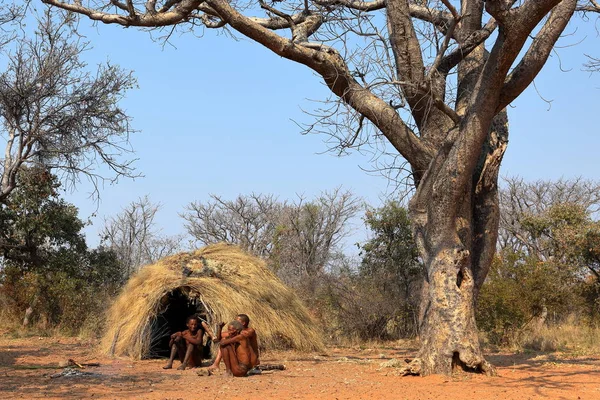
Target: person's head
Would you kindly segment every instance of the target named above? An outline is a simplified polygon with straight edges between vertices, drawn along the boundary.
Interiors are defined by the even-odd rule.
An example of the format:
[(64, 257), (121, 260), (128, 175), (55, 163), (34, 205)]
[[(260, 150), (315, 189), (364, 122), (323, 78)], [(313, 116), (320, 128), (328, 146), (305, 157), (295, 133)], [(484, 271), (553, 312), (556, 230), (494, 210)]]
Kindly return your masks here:
[(247, 328), (249, 324), (250, 320), (247, 314), (238, 314), (235, 319), (240, 322), (243, 326), (245, 328)]
[(188, 317), (186, 321), (186, 325), (189, 330), (193, 332), (195, 332), (200, 328), (201, 324), (199, 318), (195, 315), (193, 315)]
[(233, 320), (235, 321), (231, 321), (228, 325), (228, 332), (230, 336), (235, 336), (239, 334), (243, 329), (244, 328), (242, 324), (237, 320)]

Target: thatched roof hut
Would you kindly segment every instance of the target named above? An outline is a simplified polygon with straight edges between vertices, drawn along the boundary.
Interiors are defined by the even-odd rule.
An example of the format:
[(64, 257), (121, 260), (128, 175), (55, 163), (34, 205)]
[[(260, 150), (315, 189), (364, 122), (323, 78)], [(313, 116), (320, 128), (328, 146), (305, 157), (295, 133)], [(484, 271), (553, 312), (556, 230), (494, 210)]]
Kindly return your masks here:
[(102, 352), (118, 356), (127, 356), (137, 359), (154, 357), (168, 354), (168, 338), (172, 332), (184, 330), (186, 317), (195, 313), (204, 316), (211, 327), (221, 321), (228, 322), (241, 312), (250, 315), (251, 325), (257, 330), (261, 348), (279, 348), (286, 347), (304, 351), (322, 350), (323, 346), (319, 333), (307, 311), (294, 292), (288, 288), (268, 269), (263, 261), (242, 251), (236, 245), (216, 244), (192, 252), (166, 257), (155, 264), (145, 267), (132, 277), (108, 312), (107, 329), (101, 343)]

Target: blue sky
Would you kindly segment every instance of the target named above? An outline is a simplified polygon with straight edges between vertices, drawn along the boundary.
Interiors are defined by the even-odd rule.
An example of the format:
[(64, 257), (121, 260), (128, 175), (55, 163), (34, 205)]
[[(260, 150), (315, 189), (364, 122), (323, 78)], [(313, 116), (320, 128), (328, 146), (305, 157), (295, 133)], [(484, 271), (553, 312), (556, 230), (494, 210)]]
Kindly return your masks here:
[[(317, 76), (305, 67), (280, 58), (259, 45), (248, 40), (235, 40), (208, 30), (202, 38), (187, 34), (172, 38), (173, 47), (152, 41), (146, 32), (103, 25), (88, 29), (86, 20), (81, 21), (82, 28), (94, 48), (84, 56), (92, 64), (107, 60), (134, 71), (139, 83), (139, 89), (131, 91), (122, 104), (133, 118), (133, 126), (140, 131), (130, 138), (138, 159), (136, 167), (146, 177), (103, 187), (101, 203), (96, 204), (87, 197), (88, 186), (80, 185), (76, 193), (67, 193), (67, 199), (79, 207), (82, 219), (90, 217), (94, 225), (86, 230), (91, 245), (97, 244), (97, 232), (102, 226), (103, 217), (117, 214), (122, 207), (146, 194), (163, 205), (157, 219), (158, 226), (167, 234), (183, 232), (183, 221), (177, 216), (189, 202), (206, 200), (210, 192), (229, 198), (248, 193), (273, 193), (281, 199), (289, 199), (300, 193), (310, 198), (322, 191), (341, 186), (352, 191), (373, 205), (379, 205), (390, 189), (385, 179), (365, 173), (361, 168), (370, 168), (369, 156), (357, 154), (339, 158), (325, 152), (324, 138), (316, 135), (301, 136), (294, 121), (309, 122), (310, 118), (301, 111), (315, 106), (306, 99), (324, 99), (328, 93)], [(519, 175), (529, 180), (580, 176), (600, 180), (600, 162), (596, 154), (600, 146), (600, 138), (594, 116), (600, 95), (600, 76), (582, 72), (583, 54), (600, 55), (599, 40), (593, 22), (574, 24), (570, 31), (575, 33), (561, 41), (562, 48), (554, 54), (536, 81), (536, 88), (530, 87), (510, 108), (510, 142), (501, 171), (502, 175)], [(552, 101), (550, 106), (542, 97)]]

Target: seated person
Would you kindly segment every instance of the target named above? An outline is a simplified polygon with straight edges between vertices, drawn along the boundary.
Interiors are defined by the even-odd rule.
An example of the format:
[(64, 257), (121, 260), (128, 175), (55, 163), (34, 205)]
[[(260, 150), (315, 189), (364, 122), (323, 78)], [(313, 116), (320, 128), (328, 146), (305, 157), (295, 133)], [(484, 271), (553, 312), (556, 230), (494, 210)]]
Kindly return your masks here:
[[(256, 366), (256, 365), (260, 364), (259, 357), (259, 353), (257, 337), (256, 331), (253, 328), (249, 327), (250, 320), (247, 314), (238, 314), (235, 319), (242, 324), (243, 328), (241, 334), (248, 338), (251, 350), (251, 363)], [(211, 370), (218, 369), (220, 362), (222, 358), (222, 354), (220, 348), (218, 349), (217, 355), (213, 363), (209, 368)], [(228, 332), (224, 332), (221, 336), (225, 338), (228, 337)], [(220, 323), (220, 328), (224, 327), (224, 323)], [(217, 336), (219, 333), (217, 331)]]
[(221, 355), (226, 367), (226, 373), (231, 376), (239, 377), (246, 376), (249, 370), (254, 368), (252, 353), (253, 353), (248, 337), (242, 334), (243, 326), (239, 321), (235, 320), (228, 324), (227, 331), (227, 338), (221, 340), (219, 332), (217, 338), (220, 342)]
[(176, 355), (182, 363), (177, 370), (184, 370), (188, 367), (197, 367), (201, 365), (203, 350), (203, 339), (205, 331), (209, 332), (207, 324), (200, 320), (199, 316), (193, 315), (187, 318), (186, 325), (188, 329), (182, 332), (177, 332), (171, 335), (169, 345), (171, 349), (170, 357), (163, 369), (171, 369)]

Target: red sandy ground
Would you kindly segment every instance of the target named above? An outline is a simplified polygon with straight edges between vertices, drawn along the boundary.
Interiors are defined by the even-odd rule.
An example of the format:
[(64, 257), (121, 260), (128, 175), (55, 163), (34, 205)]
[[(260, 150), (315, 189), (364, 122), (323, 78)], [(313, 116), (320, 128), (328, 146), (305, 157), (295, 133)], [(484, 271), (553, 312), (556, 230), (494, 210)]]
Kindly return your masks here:
[[(385, 368), (380, 365), (393, 358), (402, 359), (415, 354), (415, 348), (380, 347), (370, 349), (330, 348), (328, 354), (268, 353), (262, 356), (263, 363), (284, 363), (288, 368), (284, 371), (274, 371), (246, 378), (228, 378), (221, 373), (211, 376), (198, 376), (195, 370), (161, 370), (165, 360), (134, 361), (123, 359), (113, 359), (97, 355), (90, 343), (72, 338), (38, 338), (16, 339), (0, 337), (0, 399), (156, 399), (167, 400), (208, 399), (297, 399), (427, 399), (562, 399), (585, 400), (600, 399), (600, 356), (571, 357), (554, 354), (490, 354), (487, 359), (498, 366), (499, 377), (488, 377), (471, 374), (461, 374), (450, 378), (441, 376), (419, 377), (397, 377), (393, 368)], [(99, 362), (100, 367), (87, 367), (84, 371), (94, 373), (90, 376), (70, 377), (66, 376), (50, 377), (63, 371), (57, 368), (58, 363), (70, 358), (80, 363)]]

